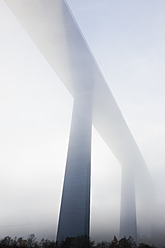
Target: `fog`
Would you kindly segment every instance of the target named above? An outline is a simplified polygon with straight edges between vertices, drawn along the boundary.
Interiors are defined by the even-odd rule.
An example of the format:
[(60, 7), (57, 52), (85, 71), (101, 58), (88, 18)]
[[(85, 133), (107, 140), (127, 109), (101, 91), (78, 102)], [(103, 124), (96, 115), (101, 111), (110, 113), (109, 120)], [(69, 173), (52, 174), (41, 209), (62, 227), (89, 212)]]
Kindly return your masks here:
[[(157, 2), (151, 1), (144, 2), (140, 1), (130, 2), (88, 1), (70, 0), (68, 2), (87, 42), (113, 94), (125, 120), (140, 150), (137, 158), (130, 151), (130, 157), (121, 149), (121, 153), (124, 157), (119, 158), (119, 154), (109, 149), (95, 129), (93, 127), (92, 159), (91, 239), (110, 240), (113, 235), (119, 235), (121, 179), (121, 168), (122, 160), (130, 160), (130, 166), (134, 163), (136, 179), (136, 189), (137, 225), (139, 239), (146, 235), (148, 240), (152, 238), (155, 242), (159, 242), (164, 228), (164, 183), (163, 178), (164, 172), (164, 133), (165, 129), (164, 122), (164, 73), (163, 68), (165, 47), (164, 46), (164, 1)], [(0, 85), (1, 103), (1, 128), (0, 133), (1, 139), (1, 194), (1, 236), (9, 235), (24, 236), (33, 233), (40, 237), (44, 236), (54, 239), (56, 231), (67, 151), (72, 110), (73, 100), (63, 84), (12, 13), (6, 6), (4, 1), (0, 1), (1, 51), (0, 61), (1, 65)], [(104, 136), (114, 145), (116, 141), (116, 136), (111, 134), (109, 139), (107, 131)], [(69, 82), (76, 82), (81, 74), (77, 73)], [(70, 71), (65, 72), (65, 78), (71, 77)], [(139, 164), (144, 164), (145, 170), (141, 168)], [(125, 149), (129, 146), (126, 139)], [(103, 119), (96, 118), (97, 123)], [(83, 80), (88, 78), (83, 74)], [(71, 64), (69, 69), (76, 65)], [(91, 72), (91, 81), (94, 74)]]

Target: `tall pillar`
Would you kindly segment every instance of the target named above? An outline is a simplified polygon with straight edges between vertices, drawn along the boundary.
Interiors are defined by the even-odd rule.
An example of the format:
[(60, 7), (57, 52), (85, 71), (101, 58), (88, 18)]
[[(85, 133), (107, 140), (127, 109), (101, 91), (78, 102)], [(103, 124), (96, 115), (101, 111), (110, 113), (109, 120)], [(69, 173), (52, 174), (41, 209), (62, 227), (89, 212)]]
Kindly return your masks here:
[(57, 234), (57, 241), (61, 241), (68, 237), (75, 237), (84, 235), (89, 237), (90, 210), (90, 185), (91, 163), (91, 144), (92, 110), (92, 95), (91, 91), (84, 91), (77, 93), (74, 98), (74, 102), (70, 135), (67, 160), (63, 188), (63, 192), (62, 196), (60, 213)]
[(121, 195), (121, 201), (120, 220), (120, 238), (123, 238), (124, 236), (128, 238), (130, 235), (134, 240), (136, 243), (137, 241), (137, 231), (136, 214), (136, 210), (135, 191), (135, 182), (133, 166), (123, 166), (122, 171), (122, 176)]

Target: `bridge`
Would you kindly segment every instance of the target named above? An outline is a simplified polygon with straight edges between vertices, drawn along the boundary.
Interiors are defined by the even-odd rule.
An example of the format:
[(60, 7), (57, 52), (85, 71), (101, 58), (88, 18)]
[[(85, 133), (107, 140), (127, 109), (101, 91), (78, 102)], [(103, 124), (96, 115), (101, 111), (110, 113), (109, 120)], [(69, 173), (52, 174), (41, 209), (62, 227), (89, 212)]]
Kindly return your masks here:
[(137, 241), (136, 200), (136, 188), (139, 182), (144, 184), (144, 190), (147, 195), (150, 191), (151, 182), (149, 173), (147, 167), (140, 151), (127, 125), (107, 83), (104, 78), (72, 13), (66, 1), (62, 0), (51, 0), (47, 1), (43, 0), (5, 0), (6, 3), (18, 19), (50, 65), (58, 75), (61, 80), (74, 99), (70, 137), (63, 190), (57, 236), (57, 240), (60, 241), (68, 236), (71, 237), (85, 235), (89, 236), (90, 210), (90, 188), (91, 166), (91, 129), (93, 125), (96, 129), (122, 166), (121, 210), (120, 217), (120, 237), (127, 236), (131, 236)]

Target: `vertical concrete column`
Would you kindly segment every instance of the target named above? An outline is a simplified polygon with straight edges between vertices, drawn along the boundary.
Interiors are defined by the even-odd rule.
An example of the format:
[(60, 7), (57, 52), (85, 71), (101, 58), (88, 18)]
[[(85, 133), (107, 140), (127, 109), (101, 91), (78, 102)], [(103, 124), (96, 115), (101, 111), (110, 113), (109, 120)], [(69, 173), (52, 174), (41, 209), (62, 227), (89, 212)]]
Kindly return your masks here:
[(91, 139), (92, 117), (92, 95), (91, 91), (83, 91), (76, 94), (74, 100), (70, 137), (66, 167), (63, 189), (59, 221), (58, 226), (57, 237), (57, 241), (63, 240), (67, 237), (75, 237), (85, 235), (89, 236), (90, 210), (90, 185), (91, 163)]
[(130, 236), (135, 240), (133, 241), (137, 242), (137, 229), (136, 214), (136, 210), (135, 191), (135, 182), (133, 166), (123, 166), (122, 171), (122, 176), (121, 195), (121, 201), (120, 220), (120, 238), (123, 238), (124, 236), (128, 237)]

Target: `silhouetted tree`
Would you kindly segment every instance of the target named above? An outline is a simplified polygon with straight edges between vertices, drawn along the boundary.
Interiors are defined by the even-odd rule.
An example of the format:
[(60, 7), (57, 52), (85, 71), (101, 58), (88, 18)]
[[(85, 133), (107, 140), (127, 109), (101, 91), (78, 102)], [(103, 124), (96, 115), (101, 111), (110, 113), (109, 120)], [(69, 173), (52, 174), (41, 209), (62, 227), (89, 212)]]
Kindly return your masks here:
[(21, 247), (22, 248), (27, 247), (27, 240), (25, 240), (21, 237), (17, 239), (17, 246), (15, 247)]
[(125, 237), (119, 240), (119, 246), (117, 247), (122, 248), (132, 248), (137, 247), (135, 242), (132, 237), (127, 238)]
[(27, 239), (27, 247), (32, 248), (38, 248), (39, 246), (38, 245), (38, 241), (37, 243), (36, 238), (34, 234), (30, 234)]
[(58, 248), (59, 246), (58, 247), (57, 242), (51, 241), (46, 239), (42, 239), (39, 244), (39, 247), (44, 248), (56, 248), (57, 247)]
[(138, 248), (157, 248), (153, 245), (151, 246), (147, 244), (143, 243), (139, 243)]
[(89, 238), (87, 236), (83, 236), (79, 237), (67, 237), (64, 242), (63, 240), (59, 247), (62, 248), (92, 248), (93, 246), (93, 242), (91, 242)]
[(12, 239), (11, 237), (7, 236), (6, 237), (0, 240), (0, 248), (4, 248), (13, 247), (13, 248), (17, 247), (17, 243), (16, 238)]
[(111, 243), (110, 244), (109, 248), (118, 248), (119, 246), (119, 242), (116, 236), (115, 235)]

